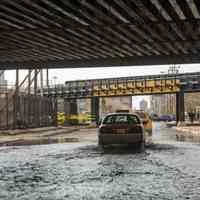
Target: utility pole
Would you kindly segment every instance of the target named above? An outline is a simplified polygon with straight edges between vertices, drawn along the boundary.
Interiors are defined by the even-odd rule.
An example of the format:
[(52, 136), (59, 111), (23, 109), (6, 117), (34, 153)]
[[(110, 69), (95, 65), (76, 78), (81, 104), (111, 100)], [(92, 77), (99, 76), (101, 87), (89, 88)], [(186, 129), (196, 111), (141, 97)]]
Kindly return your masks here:
[(49, 69), (47, 67), (46, 72), (46, 85), (48, 93), (49, 95)]
[(40, 89), (41, 87), (40, 95), (43, 96), (43, 69), (41, 69), (40, 74)]
[(15, 86), (15, 92), (13, 96), (13, 129), (17, 128), (17, 122), (18, 116), (17, 117), (18, 112), (17, 114), (18, 110), (18, 104), (19, 88), (19, 70), (17, 67), (16, 71), (16, 75)]

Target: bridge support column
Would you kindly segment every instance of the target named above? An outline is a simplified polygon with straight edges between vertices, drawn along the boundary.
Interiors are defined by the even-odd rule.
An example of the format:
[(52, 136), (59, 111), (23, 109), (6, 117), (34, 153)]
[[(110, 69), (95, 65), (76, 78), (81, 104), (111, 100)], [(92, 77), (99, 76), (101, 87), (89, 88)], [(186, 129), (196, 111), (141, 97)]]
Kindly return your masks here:
[(91, 115), (95, 117), (94, 119), (92, 116), (92, 122), (96, 122), (96, 124), (98, 124), (99, 118), (99, 97), (92, 97), (91, 100)]
[(16, 73), (15, 88), (15, 92), (13, 98), (13, 129), (16, 129), (17, 127), (18, 110), (18, 103), (19, 97), (18, 99), (19, 93), (19, 69), (16, 69)]
[[(78, 112), (77, 99), (64, 99), (64, 112), (66, 116), (77, 115)], [(78, 123), (76, 119), (70, 119), (66, 121), (68, 124), (72, 124), (73, 125)]]
[(66, 115), (77, 115), (77, 99), (64, 99), (64, 111)]
[(178, 92), (180, 93), (176, 93), (176, 118), (177, 124), (180, 123), (181, 123), (185, 121), (185, 117), (184, 102), (184, 92), (182, 91)]

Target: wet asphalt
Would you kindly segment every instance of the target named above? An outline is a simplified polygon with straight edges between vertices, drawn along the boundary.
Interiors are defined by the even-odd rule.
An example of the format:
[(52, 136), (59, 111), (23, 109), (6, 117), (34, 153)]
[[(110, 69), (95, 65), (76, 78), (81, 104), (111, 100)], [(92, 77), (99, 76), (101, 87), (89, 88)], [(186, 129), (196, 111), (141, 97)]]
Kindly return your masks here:
[(200, 200), (200, 144), (192, 141), (176, 141), (176, 131), (171, 128), (166, 128), (162, 123), (156, 123), (154, 130), (152, 140), (146, 147), (145, 152), (138, 152), (137, 149), (122, 147), (109, 147), (104, 150), (98, 148), (96, 143), (71, 143), (29, 146), (5, 147), (0, 147), (0, 200), (60, 200), (64, 199), (75, 200), (96, 200), (100, 199), (111, 200), (135, 200), (155, 200), (159, 199), (168, 200), (182, 200), (187, 199)]

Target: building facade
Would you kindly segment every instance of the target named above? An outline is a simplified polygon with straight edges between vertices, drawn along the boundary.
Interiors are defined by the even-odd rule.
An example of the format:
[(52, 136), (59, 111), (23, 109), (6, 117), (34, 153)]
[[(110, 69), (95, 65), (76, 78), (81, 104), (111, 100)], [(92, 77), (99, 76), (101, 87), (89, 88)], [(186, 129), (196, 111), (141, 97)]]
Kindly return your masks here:
[(200, 97), (200, 93), (187, 93), (184, 95), (185, 101), (185, 111), (188, 112), (196, 112), (196, 110), (199, 110), (200, 104), (200, 99), (199, 101)]
[(127, 96), (129, 97), (106, 97), (100, 98), (100, 117), (104, 116), (108, 113), (112, 113), (117, 111), (118, 110), (132, 110), (132, 97), (130, 96), (131, 97)]
[(142, 111), (148, 112), (148, 102), (147, 101), (143, 99), (143, 100), (140, 101), (140, 110), (144, 110)]
[(176, 112), (176, 95), (174, 94), (161, 94), (156, 95), (152, 95), (150, 98), (150, 109), (152, 113), (155, 113), (159, 115), (170, 114), (175, 114)]

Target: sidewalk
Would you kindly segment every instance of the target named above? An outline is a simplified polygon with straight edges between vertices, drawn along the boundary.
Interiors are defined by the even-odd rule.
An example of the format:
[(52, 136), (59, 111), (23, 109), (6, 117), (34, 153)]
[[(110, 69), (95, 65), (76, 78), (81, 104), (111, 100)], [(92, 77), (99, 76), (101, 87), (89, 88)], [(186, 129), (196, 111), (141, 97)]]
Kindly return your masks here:
[(182, 137), (180, 136), (189, 137), (200, 137), (200, 124), (199, 126), (195, 125), (194, 126), (190, 125), (191, 126), (179, 126), (174, 128), (177, 130), (177, 137)]
[(26, 145), (45, 144), (57, 143), (70, 142), (76, 142), (79, 140), (75, 137), (68, 137), (69, 134), (80, 130), (80, 127), (76, 126), (75, 127), (71, 126), (73, 127), (48, 127), (29, 129), (21, 129), (23, 130), (18, 129), (16, 130), (0, 131), (0, 147), (3, 146), (22, 145)]

